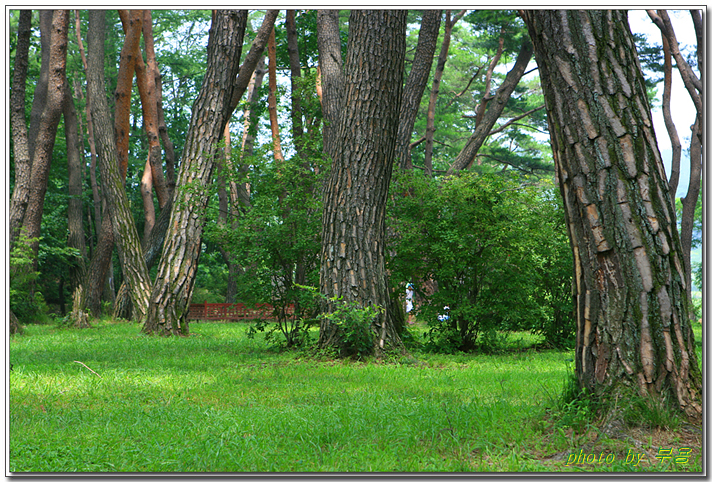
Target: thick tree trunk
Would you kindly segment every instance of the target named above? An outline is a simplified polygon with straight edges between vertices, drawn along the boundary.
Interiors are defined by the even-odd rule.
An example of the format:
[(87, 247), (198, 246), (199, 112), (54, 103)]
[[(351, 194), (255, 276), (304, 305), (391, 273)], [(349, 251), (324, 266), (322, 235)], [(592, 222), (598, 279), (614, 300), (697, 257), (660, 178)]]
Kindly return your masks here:
[(446, 175), (452, 175), (471, 166), (479, 150), (490, 133), (491, 129), (499, 118), (516, 86), (524, 73), (533, 53), (533, 48), (529, 39), (523, 39), (515, 64), (507, 74), (492, 100), (488, 102), (488, 108), (482, 116), (473, 134), (448, 170)]
[(39, 78), (34, 91), (32, 108), (30, 114), (30, 125), (28, 135), (28, 146), (30, 159), (34, 159), (34, 151), (36, 139), (40, 130), (40, 123), (47, 100), (48, 86), (52, 22), (54, 10), (39, 10), (39, 16), (40, 38), (41, 52), (40, 50), (41, 60)]
[(629, 387), (656, 398), (668, 395), (693, 419), (701, 415), (701, 375), (695, 353), (681, 246), (673, 215), (674, 209), (653, 130), (644, 82), (625, 11), (578, 10), (574, 11), (522, 11), (532, 38), (544, 91), (557, 174), (566, 209), (566, 218), (574, 258), (575, 306), (577, 321), (576, 372), (580, 385), (596, 396), (616, 396)]
[[(165, 335), (186, 335), (188, 331), (187, 313), (197, 270), (201, 244), (205, 210), (208, 200), (208, 186), (212, 180), (217, 145), (231, 112), (233, 85), (239, 69), (239, 63), (248, 12), (218, 10), (213, 12), (213, 19), (209, 35), (207, 65), (203, 85), (194, 105), (191, 123), (188, 132), (178, 178), (178, 185), (195, 189), (177, 190), (174, 196), (174, 205), (156, 279), (151, 295), (147, 320), (143, 332)], [(247, 72), (248, 78), (253, 73)]]
[(10, 120), (12, 131), (15, 179), (10, 206), (9, 233), (9, 246), (11, 251), (22, 223), (30, 192), (31, 160), (29, 153), (27, 123), (25, 112), (25, 103), (26, 81), (27, 76), (32, 12), (28, 10), (21, 10), (19, 19), (17, 37), (17, 43), (10, 101)]
[(317, 36), (321, 77), (320, 83), (322, 92), (321, 99), (324, 122), (323, 133), (324, 152), (334, 161), (339, 141), (337, 132), (343, 97), (343, 81), (341, 47), (338, 10), (317, 10)]
[(396, 149), (397, 163), (401, 169), (412, 169), (410, 144), (414, 126), (422, 97), (429, 77), (437, 41), (442, 14), (442, 10), (426, 10), (423, 14), (419, 32), (418, 42), (412, 65), (404, 89), (398, 128)]
[(32, 156), (32, 165), (29, 196), (22, 226), (26, 237), (38, 240), (31, 243), (33, 258), (32, 270), (36, 271), (40, 232), (44, 201), (49, 175), (49, 170), (58, 126), (61, 116), (65, 97), (66, 79), (66, 59), (68, 36), (69, 12), (65, 10), (58, 10), (53, 12), (50, 32), (48, 32), (50, 39), (48, 77), (46, 102), (39, 123), (34, 144), (34, 149), (30, 148)]
[(130, 289), (133, 305), (139, 319), (143, 319), (147, 311), (151, 283), (143, 256), (139, 237), (130, 211), (118, 160), (116, 139), (111, 126), (109, 109), (105, 94), (104, 63), (104, 46), (105, 12), (93, 10), (90, 13), (90, 23), (88, 39), (89, 55), (87, 82), (89, 95), (92, 99), (92, 112), (95, 123), (95, 135), (99, 151), (100, 167), (108, 207), (107, 214), (111, 219), (114, 236), (124, 277)]
[[(370, 10), (353, 10), (350, 19), (348, 52), (343, 79), (343, 107), (340, 113), (337, 138), (329, 140), (336, 148), (332, 170), (324, 192), (320, 281), (321, 293), (329, 299), (323, 310), (330, 314), (337, 306), (336, 298), (343, 297), (344, 301), (356, 303), (363, 307), (377, 307), (381, 310), (370, 326), (375, 332), (375, 352), (402, 347), (391, 308), (384, 250), (386, 201), (395, 154), (395, 143), (402, 92), (405, 49), (406, 11)], [(321, 324), (319, 346), (343, 348), (343, 334), (337, 324), (324, 319)], [(326, 98), (328, 85), (323, 85)]]

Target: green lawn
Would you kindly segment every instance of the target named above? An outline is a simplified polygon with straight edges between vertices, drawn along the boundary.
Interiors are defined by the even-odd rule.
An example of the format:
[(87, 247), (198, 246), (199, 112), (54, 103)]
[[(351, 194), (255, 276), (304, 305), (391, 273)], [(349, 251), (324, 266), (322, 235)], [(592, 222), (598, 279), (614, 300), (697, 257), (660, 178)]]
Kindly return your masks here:
[[(694, 448), (688, 464), (660, 463), (654, 459), (660, 439), (675, 450), (688, 442), (678, 433), (650, 433), (643, 450), (619, 441), (593, 440), (595, 429), (579, 420), (575, 428), (555, 421), (547, 415), (572, 368), (572, 352), (520, 350), (503, 355), (433, 355), (414, 352), (414, 358), (370, 363), (313, 359), (297, 352), (279, 353), (269, 348), (261, 338), (247, 339), (245, 324), (203, 323), (191, 325), (192, 336), (184, 338), (143, 337), (136, 324), (97, 322), (93, 328), (81, 331), (34, 325), (26, 326), (26, 335), (11, 338), (10, 415), (10, 472), (110, 472), (133, 471), (166, 472), (440, 472), (487, 471), (506, 472), (559, 471), (701, 470), (699, 445)], [(643, 461), (636, 468), (625, 460), (632, 453), (644, 453)], [(595, 451), (610, 461), (585, 463), (586, 455)], [(525, 334), (509, 337), (521, 346), (534, 340)], [(570, 462), (574, 452), (580, 461)]]

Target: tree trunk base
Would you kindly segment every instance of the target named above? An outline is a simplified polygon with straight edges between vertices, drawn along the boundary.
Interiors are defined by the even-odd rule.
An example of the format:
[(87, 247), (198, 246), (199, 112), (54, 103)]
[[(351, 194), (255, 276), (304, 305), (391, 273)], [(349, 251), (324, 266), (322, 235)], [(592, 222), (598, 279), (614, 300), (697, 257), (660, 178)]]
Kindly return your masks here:
[(85, 291), (82, 286), (78, 286), (75, 290), (73, 297), (73, 308), (70, 317), (71, 326), (82, 329), (91, 327), (89, 314), (86, 309), (86, 300)]
[(10, 333), (11, 335), (16, 334), (23, 334), (24, 331), (21, 324), (16, 316), (13, 311), (10, 311)]

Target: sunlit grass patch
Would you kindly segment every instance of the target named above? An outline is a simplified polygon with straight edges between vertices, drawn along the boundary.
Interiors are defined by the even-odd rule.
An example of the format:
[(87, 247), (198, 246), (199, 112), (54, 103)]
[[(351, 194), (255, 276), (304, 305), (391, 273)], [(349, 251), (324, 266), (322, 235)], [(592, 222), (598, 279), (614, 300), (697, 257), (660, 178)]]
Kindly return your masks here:
[[(598, 466), (567, 466), (564, 454), (584, 447), (593, 432), (585, 426), (578, 432), (566, 427), (554, 427), (546, 420), (546, 411), (554, 405), (572, 368), (573, 352), (518, 349), (498, 355), (462, 354), (448, 356), (414, 352), (408, 363), (316, 359), (299, 352), (277, 352), (259, 338), (248, 339), (245, 324), (193, 324), (189, 338), (142, 337), (136, 324), (102, 322), (87, 330), (59, 330), (49, 326), (28, 326), (29, 334), (11, 339), (10, 418), (10, 470), (17, 472), (95, 471), (208, 472), (299, 472), (322, 471), (355, 472), (566, 471), (611, 470), (624, 465)], [(625, 452), (624, 445), (601, 441), (603, 450)], [(702, 467), (692, 460), (689, 468)]]

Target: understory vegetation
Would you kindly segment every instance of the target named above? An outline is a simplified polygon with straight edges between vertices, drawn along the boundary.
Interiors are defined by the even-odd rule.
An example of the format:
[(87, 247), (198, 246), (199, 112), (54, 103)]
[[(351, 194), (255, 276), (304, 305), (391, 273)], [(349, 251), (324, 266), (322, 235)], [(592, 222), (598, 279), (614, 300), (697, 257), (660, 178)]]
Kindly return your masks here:
[[(10, 472), (312, 472), (464, 472), (607, 471), (616, 472), (701, 471), (701, 432), (683, 421), (638, 401), (627, 418), (629, 439), (604, 437), (594, 404), (576, 395), (567, 382), (573, 370), (573, 351), (536, 349), (543, 337), (520, 331), (504, 335), (499, 354), (424, 352), (418, 342), (428, 330), (421, 320), (411, 327), (410, 355), (366, 362), (326, 357), (311, 348), (279, 350), (260, 337), (247, 337), (248, 325), (240, 323), (195, 323), (190, 336), (165, 338), (140, 335), (135, 324), (98, 319), (90, 329), (78, 330), (49, 325), (28, 325), (28, 336), (11, 337), (10, 402)], [(701, 340), (701, 328), (695, 325), (696, 339)]]

